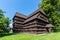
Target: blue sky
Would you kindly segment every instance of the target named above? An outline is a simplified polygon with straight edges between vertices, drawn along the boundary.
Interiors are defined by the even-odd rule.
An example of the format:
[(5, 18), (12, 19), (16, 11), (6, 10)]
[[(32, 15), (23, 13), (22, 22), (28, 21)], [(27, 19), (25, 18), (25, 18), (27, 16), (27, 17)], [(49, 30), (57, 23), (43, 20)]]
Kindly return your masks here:
[(0, 0), (0, 9), (3, 9), (1, 10), (6, 11), (5, 16), (10, 18), (11, 21), (14, 16), (16, 12), (18, 12), (27, 16), (33, 12), (37, 9), (38, 9), (38, 4), (43, 0)]

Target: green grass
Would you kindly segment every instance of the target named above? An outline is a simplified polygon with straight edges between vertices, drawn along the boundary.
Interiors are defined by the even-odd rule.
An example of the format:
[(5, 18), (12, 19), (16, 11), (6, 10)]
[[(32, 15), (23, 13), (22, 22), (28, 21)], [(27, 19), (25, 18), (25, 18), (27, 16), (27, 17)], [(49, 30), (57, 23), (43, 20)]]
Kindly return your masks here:
[(33, 35), (35, 34), (18, 34), (9, 36), (1, 37), (0, 40), (60, 40), (60, 32), (55, 33), (45, 34)]

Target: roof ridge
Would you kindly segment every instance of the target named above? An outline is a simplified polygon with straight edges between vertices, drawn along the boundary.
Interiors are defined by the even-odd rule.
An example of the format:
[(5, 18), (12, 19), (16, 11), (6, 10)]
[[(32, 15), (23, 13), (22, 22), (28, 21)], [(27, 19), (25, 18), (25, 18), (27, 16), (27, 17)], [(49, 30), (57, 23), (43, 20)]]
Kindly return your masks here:
[(15, 13), (26, 17), (27, 17), (27, 16), (21, 13), (17, 12)]
[(41, 12), (45, 15), (47, 14), (40, 8), (39, 8), (36, 10), (28, 16), (28, 18), (35, 14), (36, 14), (36, 12), (40, 11)]

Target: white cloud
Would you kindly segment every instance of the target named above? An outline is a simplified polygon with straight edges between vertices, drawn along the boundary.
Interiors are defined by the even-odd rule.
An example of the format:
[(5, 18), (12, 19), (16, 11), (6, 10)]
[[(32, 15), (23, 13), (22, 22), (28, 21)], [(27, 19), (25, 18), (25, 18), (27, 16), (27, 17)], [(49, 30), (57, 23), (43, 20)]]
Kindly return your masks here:
[(8, 26), (11, 28), (13, 28), (12, 23)]

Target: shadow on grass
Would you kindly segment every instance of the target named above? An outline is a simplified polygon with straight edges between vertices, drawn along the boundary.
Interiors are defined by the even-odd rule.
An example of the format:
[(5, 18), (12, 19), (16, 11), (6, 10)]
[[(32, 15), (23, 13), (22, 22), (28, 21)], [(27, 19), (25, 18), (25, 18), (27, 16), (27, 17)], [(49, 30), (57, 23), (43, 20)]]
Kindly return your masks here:
[(20, 33), (8, 33), (6, 34), (0, 34), (0, 39), (2, 37), (14, 35), (18, 34)]
[(55, 33), (59, 33), (60, 31), (54, 31), (56, 32), (52, 32)]
[(8, 36), (15, 35), (13, 33), (10, 33), (6, 34), (0, 34), (0, 37)]
[[(0, 34), (0, 39), (2, 37), (14, 35), (18, 34), (20, 33), (8, 33), (6, 34)], [(55, 33), (59, 33), (60, 31), (55, 31), (57, 32), (52, 32)]]

